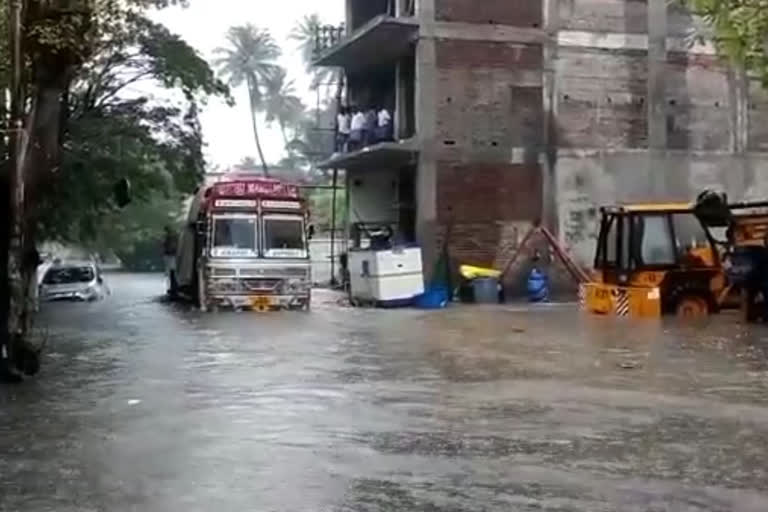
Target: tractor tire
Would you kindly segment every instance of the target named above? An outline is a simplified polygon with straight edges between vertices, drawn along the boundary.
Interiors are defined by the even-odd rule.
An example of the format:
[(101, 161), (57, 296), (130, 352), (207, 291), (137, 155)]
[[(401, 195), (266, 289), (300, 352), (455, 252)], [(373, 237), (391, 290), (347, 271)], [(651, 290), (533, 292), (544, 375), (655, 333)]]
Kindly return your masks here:
[(680, 297), (676, 305), (675, 313), (679, 318), (692, 319), (698, 319), (707, 318), (710, 313), (709, 305), (706, 299), (697, 295), (687, 295)]
[(688, 286), (684, 285), (674, 289), (668, 299), (668, 311), (681, 318), (694, 319), (701, 319), (709, 317), (710, 314), (716, 312), (716, 303), (710, 291), (697, 286)]

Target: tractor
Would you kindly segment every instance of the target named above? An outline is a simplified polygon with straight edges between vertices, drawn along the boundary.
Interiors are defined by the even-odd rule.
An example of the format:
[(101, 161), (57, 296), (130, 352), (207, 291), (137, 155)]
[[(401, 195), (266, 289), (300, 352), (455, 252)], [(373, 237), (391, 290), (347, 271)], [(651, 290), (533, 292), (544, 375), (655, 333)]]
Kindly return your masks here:
[(594, 264), (593, 280), (580, 286), (580, 301), (584, 309), (594, 314), (640, 317), (656, 317), (673, 314), (684, 317), (704, 317), (727, 308), (741, 307), (747, 321), (768, 320), (768, 225), (767, 202), (728, 203), (726, 195), (705, 191), (692, 203), (652, 203), (601, 207), (601, 222)]

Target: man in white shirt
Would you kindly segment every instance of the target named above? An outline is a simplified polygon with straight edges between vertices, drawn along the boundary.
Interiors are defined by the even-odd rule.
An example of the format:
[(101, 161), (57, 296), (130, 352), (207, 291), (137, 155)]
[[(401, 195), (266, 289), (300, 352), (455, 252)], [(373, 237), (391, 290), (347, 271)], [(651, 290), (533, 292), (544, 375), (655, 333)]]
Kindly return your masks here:
[(389, 112), (386, 108), (382, 108), (378, 113), (378, 122), (376, 132), (376, 141), (387, 141), (392, 140), (392, 120), (391, 116)]
[(364, 137), (364, 145), (367, 146), (371, 145), (377, 142), (376, 136), (377, 132), (378, 117), (376, 108), (374, 106), (370, 106), (364, 113), (365, 118)]
[(349, 139), (351, 127), (351, 121), (348, 108), (344, 106), (339, 108), (339, 112), (337, 116), (337, 137), (336, 152), (345, 152), (347, 149), (347, 143)]
[(359, 149), (362, 145), (364, 139), (365, 123), (365, 115), (359, 107), (355, 107), (353, 111), (354, 112), (351, 119), (351, 127), (349, 141), (349, 150), (352, 151)]

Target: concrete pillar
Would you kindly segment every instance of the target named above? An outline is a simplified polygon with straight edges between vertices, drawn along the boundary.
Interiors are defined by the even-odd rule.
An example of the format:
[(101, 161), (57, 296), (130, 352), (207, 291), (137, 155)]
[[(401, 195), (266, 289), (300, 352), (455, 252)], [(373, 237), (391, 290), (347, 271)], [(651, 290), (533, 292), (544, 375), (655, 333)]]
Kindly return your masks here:
[(731, 133), (731, 151), (735, 153), (743, 153), (747, 151), (749, 126), (748, 120), (749, 116), (748, 112), (749, 94), (749, 80), (745, 71), (741, 66), (735, 65), (730, 65), (728, 73), (728, 81), (730, 101)]
[(354, 17), (354, 0), (346, 0), (345, 9), (346, 22), (345, 22), (347, 34), (351, 34), (354, 29), (353, 27)]
[(407, 124), (407, 92), (405, 80), (407, 76), (404, 71), (405, 60), (402, 59), (396, 63), (395, 82), (395, 111), (392, 116), (394, 120), (393, 125), (395, 139), (398, 140), (405, 137), (405, 131)]
[(416, 178), (417, 228), (417, 239), (423, 250), (425, 274), (430, 278), (437, 254), (436, 240), (437, 232), (437, 174), (436, 151), (437, 97), (435, 18), (435, 0), (418, 0), (416, 14), (420, 24), (420, 36), (416, 50), (416, 128), (420, 151)]
[(557, 127), (558, 94), (557, 67), (558, 46), (557, 39), (559, 28), (559, 0), (542, 0), (543, 27), (547, 35), (543, 50), (542, 88), (543, 110), (544, 118), (543, 123), (542, 152), (540, 162), (543, 174), (542, 224), (558, 236), (559, 227), (557, 201), (558, 192), (557, 187), (557, 156), (558, 152)]
[(657, 197), (662, 197), (666, 194), (665, 157), (667, 146), (667, 102), (665, 80), (667, 53), (666, 45), (668, 16), (667, 11), (667, 0), (648, 0), (647, 14), (648, 18), (648, 66), (647, 101), (649, 158), (648, 176), (650, 193)]
[(738, 65), (730, 65), (728, 71), (728, 79), (731, 134), (730, 139), (730, 150), (734, 154), (733, 167), (729, 172), (724, 173), (724, 180), (727, 192), (735, 199), (742, 199), (744, 192), (748, 190), (754, 181), (754, 171), (747, 156), (748, 150), (749, 124), (749, 79), (743, 67)]

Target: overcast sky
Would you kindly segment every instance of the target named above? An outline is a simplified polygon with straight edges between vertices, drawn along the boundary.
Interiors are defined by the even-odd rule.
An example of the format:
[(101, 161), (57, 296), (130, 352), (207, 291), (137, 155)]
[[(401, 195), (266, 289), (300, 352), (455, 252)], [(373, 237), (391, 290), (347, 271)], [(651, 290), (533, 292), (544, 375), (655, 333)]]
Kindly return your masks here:
[[(295, 23), (306, 14), (318, 13), (324, 22), (336, 24), (343, 21), (344, 0), (280, 0), (276, 2), (264, 0), (191, 0), (188, 9), (168, 8), (153, 17), (181, 36), (210, 61), (215, 48), (225, 45), (224, 36), (229, 27), (250, 22), (260, 27), (269, 28), (285, 53), (280, 62), (288, 71), (290, 77), (296, 81), (296, 88), (307, 104), (315, 105), (316, 95), (308, 90), (308, 79), (296, 43), (288, 38), (289, 34)], [(206, 156), (211, 164), (224, 167), (237, 163), (245, 156), (257, 157), (250, 120), (247, 92), (243, 88), (232, 92), (238, 104), (230, 108), (222, 102), (212, 101), (206, 106), (201, 118), (207, 145)], [(282, 157), (283, 141), (278, 129), (268, 130), (262, 121), (262, 143), (267, 160), (272, 163), (276, 162)]]

